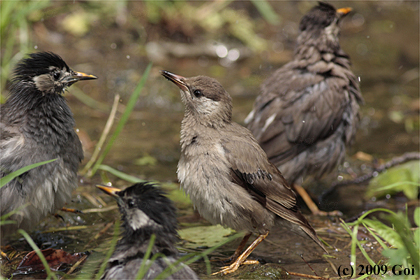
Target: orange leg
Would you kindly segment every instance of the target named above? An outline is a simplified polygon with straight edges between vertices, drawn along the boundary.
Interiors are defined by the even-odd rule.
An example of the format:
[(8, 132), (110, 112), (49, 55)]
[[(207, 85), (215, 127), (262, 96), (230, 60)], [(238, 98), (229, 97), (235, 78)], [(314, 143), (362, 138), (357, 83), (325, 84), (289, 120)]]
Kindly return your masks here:
[(7, 261), (11, 261), (10, 260), (6, 253), (4, 252), (2, 251), (4, 250), (0, 250), (0, 254), (3, 259), (4, 257)]
[(293, 184), (294, 188), (302, 198), (308, 207), (311, 211), (313, 215), (324, 216), (342, 216), (341, 212), (337, 210), (330, 212), (321, 211), (313, 201), (306, 191), (303, 187), (296, 184)]
[(268, 236), (269, 232), (265, 234), (259, 235), (255, 241), (229, 266), (223, 267), (220, 271), (212, 274), (213, 275), (219, 274), (223, 275), (235, 272), (239, 267), (240, 265), (245, 264), (257, 264), (260, 262), (253, 260), (255, 261), (251, 260), (247, 261), (246, 259), (259, 244)]
[(83, 213), (83, 212), (77, 209), (65, 208), (67, 207), (63, 207), (59, 210), (66, 212), (75, 213)]
[(247, 233), (243, 238), (238, 247), (235, 251), (233, 255), (226, 259), (220, 260), (225, 263), (230, 263), (234, 261), (239, 257), (247, 242), (252, 234), (253, 233)]

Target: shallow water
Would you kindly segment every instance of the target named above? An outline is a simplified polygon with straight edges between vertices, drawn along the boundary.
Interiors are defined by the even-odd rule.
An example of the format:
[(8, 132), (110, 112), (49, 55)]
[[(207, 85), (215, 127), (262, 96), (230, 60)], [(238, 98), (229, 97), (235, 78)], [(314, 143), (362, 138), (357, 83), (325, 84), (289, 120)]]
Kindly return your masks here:
[[(251, 109), (260, 83), (274, 70), (290, 60), (298, 22), (302, 16), (314, 4), (306, 2), (291, 2), (269, 2), (281, 17), (281, 23), (277, 28), (264, 23), (257, 12), (252, 12), (259, 36), (271, 42), (265, 52), (252, 55), (228, 65), (221, 59), (202, 56), (194, 57), (167, 57), (154, 63), (146, 85), (131, 117), (104, 163), (126, 173), (145, 179), (171, 183), (166, 187), (172, 195), (177, 188), (176, 167), (179, 156), (179, 133), (183, 110), (177, 88), (160, 76), (159, 70), (165, 69), (184, 76), (207, 75), (217, 78), (232, 96), (234, 104), (233, 120), (241, 123)], [(336, 7), (352, 6), (355, 12), (344, 19), (340, 42), (343, 48), (352, 58), (354, 72), (360, 77), (362, 91), (366, 104), (361, 108), (362, 122), (353, 147), (348, 150), (350, 168), (361, 173), (363, 163), (371, 167), (371, 162), (363, 162), (350, 157), (360, 150), (382, 160), (407, 152), (418, 150), (419, 100), (419, 2), (386, 2), (333, 2)], [(76, 84), (79, 88), (93, 98), (110, 106), (116, 93), (121, 94), (121, 104), (125, 104), (149, 61), (144, 44), (151, 41), (164, 42), (178, 38), (167, 34), (155, 26), (141, 27), (134, 21), (142, 6), (141, 2), (129, 2), (125, 16), (130, 20), (122, 25), (114, 24), (114, 18), (93, 21), (90, 32), (80, 38), (65, 32), (60, 24), (67, 14), (87, 7), (78, 2), (71, 5), (56, 4), (67, 13), (51, 14), (42, 21), (33, 24), (33, 40), (38, 50), (48, 50), (59, 53), (73, 69), (98, 75), (99, 80)], [(279, 229), (273, 229), (267, 240), (259, 245), (251, 257), (267, 264), (263, 267), (255, 266), (240, 269), (238, 273), (225, 278), (274, 278), (279, 276), (272, 273), (280, 267), (290, 271), (313, 275), (310, 265), (319, 276), (334, 277), (338, 265), (349, 266), (350, 240), (335, 218), (309, 218), (322, 239), (333, 247), (328, 249), (332, 258), (322, 257), (323, 252), (310, 241)], [(94, 186), (102, 180), (96, 176), (91, 179), (81, 178), (81, 183), (68, 206), (80, 209), (112, 209), (104, 212), (86, 213), (82, 215), (62, 214), (64, 221), (48, 216), (31, 235), (44, 247), (62, 248), (70, 252), (94, 251), (81, 273), (88, 276), (87, 267), (92, 267), (101, 260), (112, 237), (112, 226), (96, 240), (92, 238), (109, 223), (118, 218), (115, 202), (99, 192)], [(365, 184), (340, 188), (322, 203), (325, 210), (341, 210), (346, 218), (350, 218), (368, 209), (379, 207), (403, 209), (407, 199), (401, 195), (388, 199), (369, 200), (364, 197)], [(76, 120), (77, 128), (84, 137), (85, 159), (89, 158), (106, 122), (109, 113), (89, 108), (69, 93), (68, 99)], [(177, 195), (181, 227), (208, 225), (206, 221), (199, 219), (186, 199)], [(218, 34), (195, 34), (190, 40), (206, 44), (214, 43), (231, 44), (231, 39), (222, 40)], [(310, 189), (318, 197), (340, 175), (336, 172)], [(234, 251), (240, 240), (235, 240), (212, 253), (211, 257), (227, 256)], [(364, 237), (371, 248), (369, 254), (375, 261), (382, 259), (376, 243), (369, 237)], [(191, 265), (204, 278), (217, 278), (204, 274), (206, 264), (202, 261)], [(107, 178), (120, 187), (127, 187), (128, 183), (107, 174)], [(234, 2), (235, 8), (252, 10), (250, 2)], [(12, 243), (18, 249), (30, 249), (21, 239)], [(151, 158), (145, 165), (135, 165), (137, 159)], [(358, 252), (357, 258), (360, 264), (368, 263)], [(216, 262), (211, 264), (213, 273), (221, 265)], [(66, 226), (81, 226), (77, 229), (65, 231)], [(342, 169), (341, 175), (348, 176), (348, 169)], [(59, 228), (53, 233), (45, 233), (52, 228)], [(301, 253), (309, 266), (302, 260)]]

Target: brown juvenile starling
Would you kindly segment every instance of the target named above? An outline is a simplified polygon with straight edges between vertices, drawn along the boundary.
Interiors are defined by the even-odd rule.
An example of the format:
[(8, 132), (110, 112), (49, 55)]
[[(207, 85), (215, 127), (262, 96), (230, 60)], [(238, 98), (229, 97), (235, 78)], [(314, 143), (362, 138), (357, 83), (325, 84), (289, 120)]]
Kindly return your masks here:
[(77, 173), (79, 164), (83, 157), (82, 145), (74, 129), (75, 122), (72, 113), (63, 96), (64, 91), (77, 81), (95, 79), (95, 76), (73, 71), (58, 55), (48, 52), (40, 52), (31, 54), (20, 62), (15, 69), (10, 90), (10, 95), (5, 104), (1, 105), (0, 140), (0, 178), (23, 167), (51, 159), (57, 160), (31, 170), (12, 180), (0, 189), (0, 200), (1, 216), (16, 210), (19, 210), (8, 218), (16, 223), (1, 225), (1, 238), (19, 228), (29, 229), (38, 223), (41, 218), (60, 208), (70, 199), (72, 191), (77, 187)]
[[(210, 222), (232, 228), (238, 231), (247, 231), (243, 241), (232, 257), (235, 261), (229, 266), (219, 272), (225, 274), (233, 272), (241, 265), (260, 242), (265, 239), (274, 223), (279, 223), (304, 236), (308, 236), (325, 250), (318, 239), (314, 230), (297, 208), (295, 194), (277, 168), (269, 162), (266, 155), (249, 130), (231, 121), (232, 107), (231, 97), (215, 79), (204, 76), (188, 78), (173, 74), (167, 71), (162, 71), (162, 75), (177, 85), (181, 90), (181, 97), (185, 107), (185, 114), (182, 122), (181, 135), (181, 155), (178, 165), (177, 175), (182, 187), (189, 196), (201, 215)], [(240, 254), (252, 232), (258, 234), (258, 238), (240, 255)]]
[(355, 136), (359, 121), (359, 104), (363, 103), (358, 80), (351, 70), (349, 57), (340, 47), (338, 37), (340, 29), (339, 24), (340, 19), (349, 12), (350, 8), (335, 9), (332, 5), (320, 2), (318, 6), (311, 9), (302, 19), (299, 26), (300, 32), (294, 54), (293, 60), (276, 71), (262, 84), (260, 93), (255, 102), (253, 110), (244, 121), (266, 153), (270, 161), (278, 167), (290, 184), (294, 184), (295, 188), (304, 199), (314, 214), (323, 214), (307, 195), (303, 188), (297, 185), (307, 175), (312, 175), (318, 178), (327, 173), (331, 172), (344, 159), (346, 145), (350, 144)]

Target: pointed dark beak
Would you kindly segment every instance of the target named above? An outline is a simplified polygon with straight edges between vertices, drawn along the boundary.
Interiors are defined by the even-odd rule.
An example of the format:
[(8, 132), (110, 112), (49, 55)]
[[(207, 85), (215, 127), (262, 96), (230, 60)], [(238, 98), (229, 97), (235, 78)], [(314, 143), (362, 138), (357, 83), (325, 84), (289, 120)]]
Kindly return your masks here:
[(177, 85), (180, 89), (184, 91), (188, 91), (188, 87), (185, 81), (185, 77), (183, 77), (179, 75), (177, 75), (165, 70), (161, 70), (163, 71), (160, 71), (162, 75), (163, 76), (170, 81)]
[(118, 197), (117, 192), (120, 192), (121, 190), (117, 188), (108, 186), (100, 185), (96, 185), (97, 189), (98, 188), (107, 194), (114, 197)]
[(349, 7), (344, 7), (346, 8), (340, 8), (336, 10), (337, 14), (341, 16), (339, 17), (343, 17), (352, 11), (353, 9)]

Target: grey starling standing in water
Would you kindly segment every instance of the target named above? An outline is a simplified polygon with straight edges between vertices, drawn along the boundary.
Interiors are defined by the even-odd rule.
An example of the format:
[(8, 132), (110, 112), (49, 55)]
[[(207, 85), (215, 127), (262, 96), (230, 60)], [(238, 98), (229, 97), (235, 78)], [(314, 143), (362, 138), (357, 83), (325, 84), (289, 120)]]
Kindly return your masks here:
[[(318, 239), (314, 230), (297, 208), (295, 195), (277, 168), (269, 162), (266, 155), (249, 130), (231, 121), (232, 107), (231, 97), (215, 79), (204, 76), (187, 78), (162, 70), (162, 75), (177, 85), (181, 90), (181, 97), (185, 107), (185, 114), (182, 122), (181, 135), (181, 155), (178, 165), (178, 178), (182, 187), (189, 196), (201, 215), (210, 222), (232, 228), (238, 231), (244, 231), (248, 232), (233, 256), (234, 262), (219, 272), (223, 274), (234, 272), (241, 265), (260, 242), (265, 239), (274, 223), (279, 223), (304, 236), (308, 236), (325, 250)], [(258, 234), (258, 238), (240, 255), (240, 254), (252, 232)]]
[[(154, 279), (167, 268), (171, 264), (177, 263), (177, 256), (178, 252), (175, 245), (178, 240), (176, 212), (172, 202), (165, 196), (163, 192), (149, 183), (138, 183), (122, 191), (114, 187), (100, 186), (96, 186), (116, 199), (122, 216), (124, 232), (122, 237), (118, 242), (114, 252), (108, 262), (108, 266), (101, 279), (106, 280), (131, 279), (135, 279), (144, 261), (146, 261), (145, 267), (150, 266), (141, 279)], [(187, 266), (181, 263), (169, 269), (171, 275), (164, 279), (199, 279), (197, 275)], [(150, 241), (152, 234), (156, 235), (149, 259), (144, 260)], [(157, 254), (162, 255), (152, 262), (151, 258)]]
[(40, 219), (60, 208), (70, 199), (72, 191), (77, 187), (77, 173), (79, 164), (83, 157), (82, 145), (74, 129), (75, 122), (72, 113), (63, 96), (64, 91), (77, 81), (84, 80), (96, 79), (96, 76), (74, 71), (57, 55), (49, 52), (40, 52), (31, 54), (17, 65), (10, 90), (10, 95), (5, 104), (1, 106), (0, 141), (0, 178), (23, 167), (40, 162), (53, 159), (57, 161), (33, 169), (12, 180), (0, 189), (0, 198), (1, 216), (16, 210), (19, 210), (9, 218), (16, 223), (1, 226), (1, 238), (18, 228), (29, 229), (38, 223)]
[(350, 144), (355, 136), (359, 121), (359, 104), (363, 103), (358, 80), (351, 70), (349, 57), (340, 47), (338, 37), (340, 29), (339, 24), (340, 19), (349, 12), (351, 8), (343, 8), (336, 10), (332, 5), (320, 2), (318, 6), (311, 9), (302, 19), (299, 27), (301, 33), (298, 37), (293, 60), (276, 71), (262, 84), (260, 93), (255, 102), (253, 110), (244, 121), (267, 154), (270, 161), (278, 167), (290, 184), (295, 184), (296, 189), (305, 201), (314, 214), (326, 214), (319, 210), (306, 193), (304, 189), (296, 184), (307, 175), (312, 175), (318, 178), (332, 171), (344, 158), (346, 145)]

